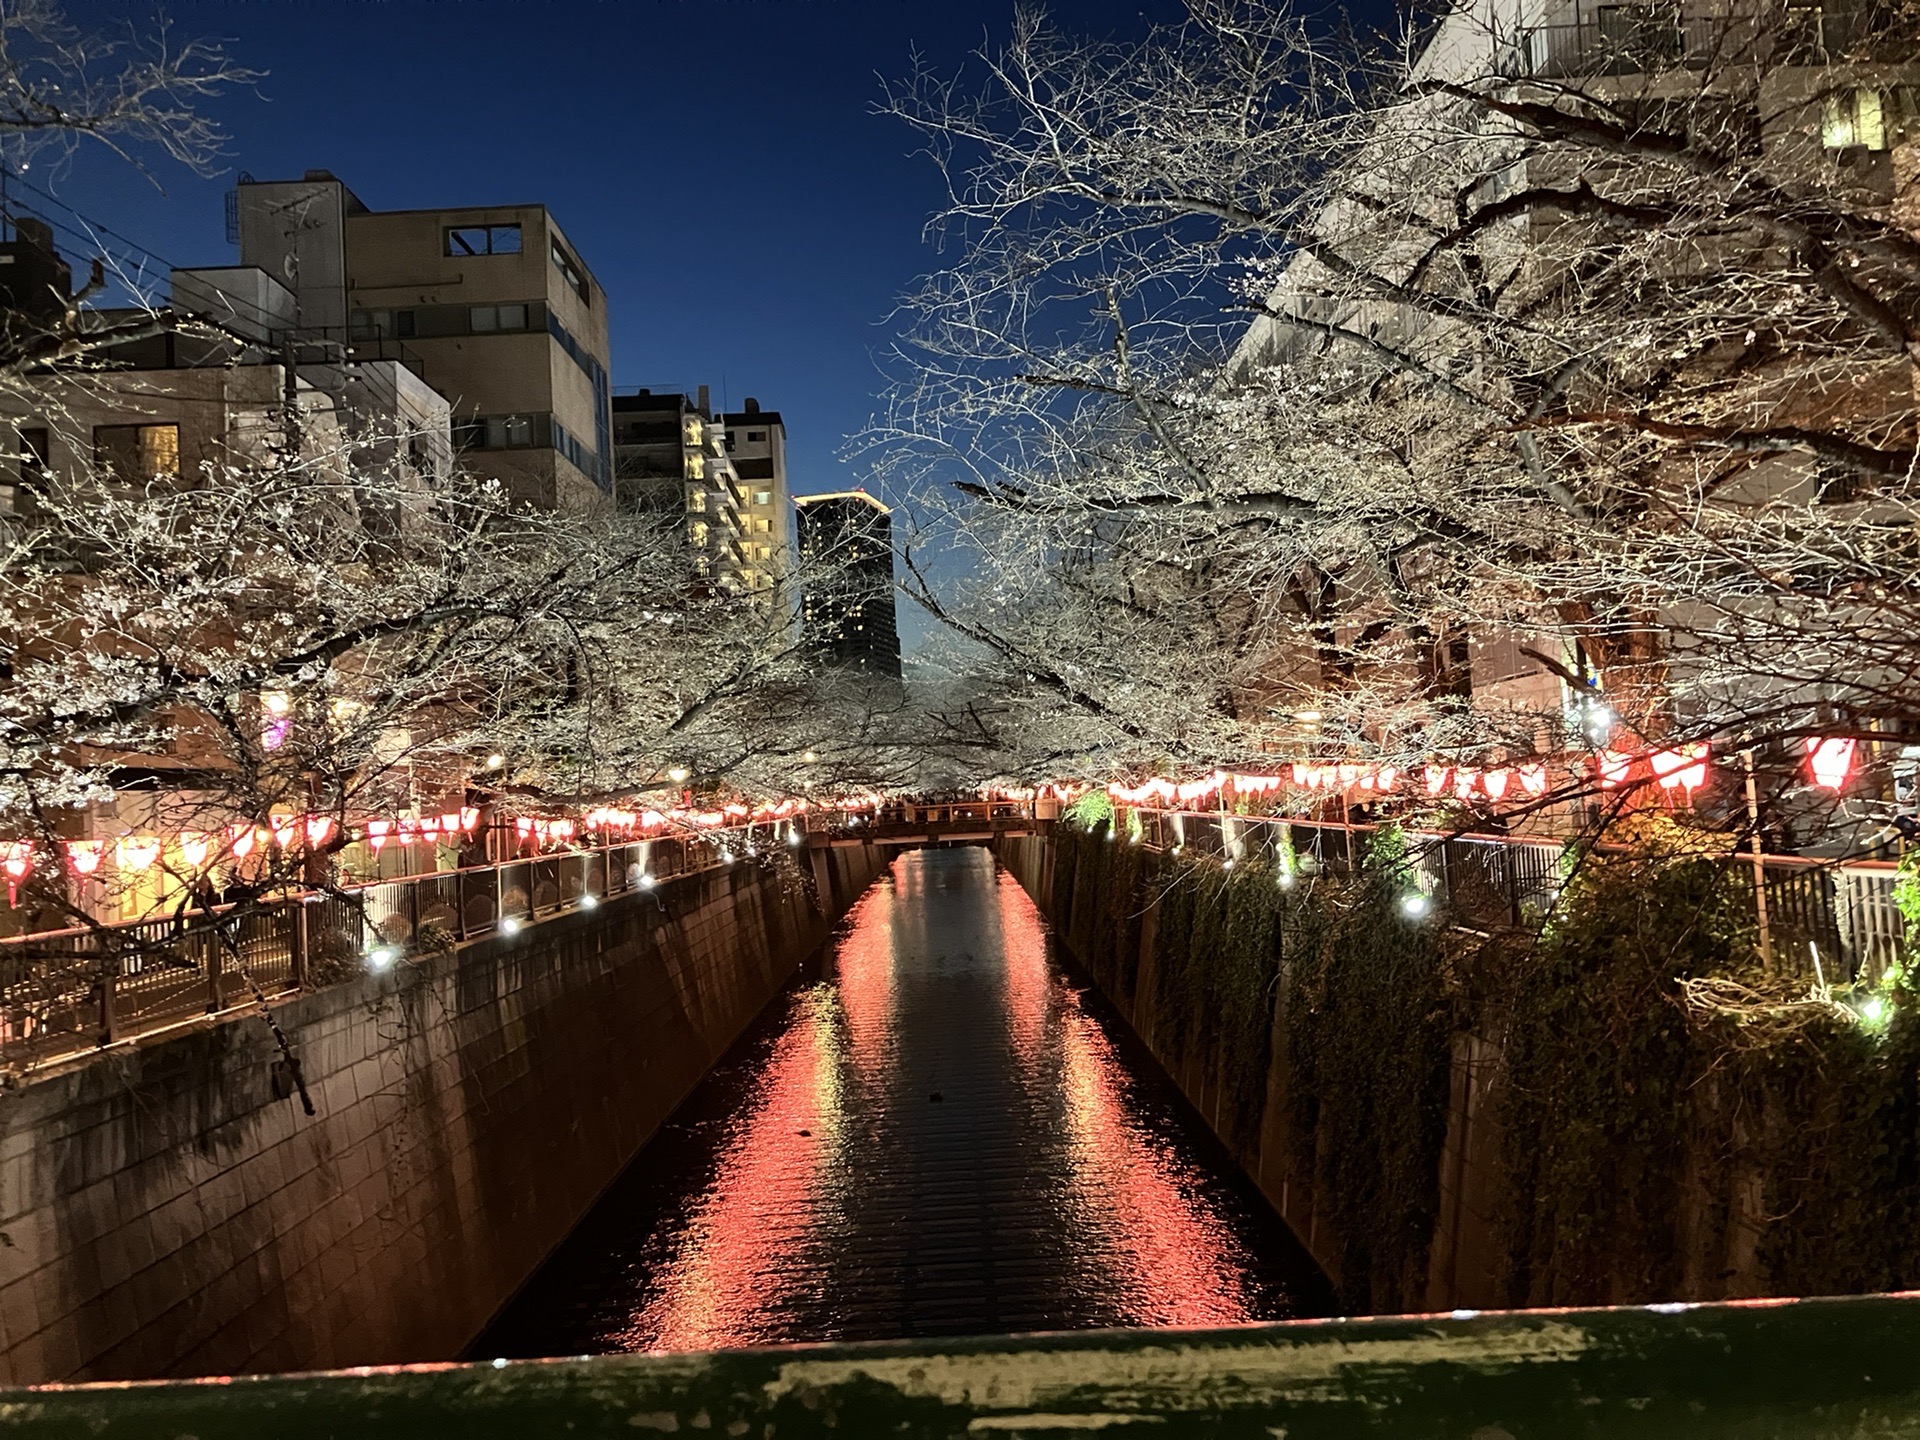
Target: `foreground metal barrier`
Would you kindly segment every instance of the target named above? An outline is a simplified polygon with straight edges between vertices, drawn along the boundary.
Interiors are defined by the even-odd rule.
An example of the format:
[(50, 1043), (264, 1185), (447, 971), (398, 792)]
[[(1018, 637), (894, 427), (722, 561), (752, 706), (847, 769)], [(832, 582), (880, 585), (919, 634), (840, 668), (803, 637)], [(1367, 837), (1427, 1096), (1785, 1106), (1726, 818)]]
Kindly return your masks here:
[[(1896, 866), (1883, 861), (1828, 862), (1797, 857), (1765, 856), (1762, 863), (1771, 946), (1783, 973), (1835, 983), (1877, 977), (1900, 956), (1905, 926), (1895, 900)], [(1458, 835), (1408, 831), (1409, 854), (1421, 886), (1461, 922), (1486, 929), (1535, 925), (1552, 907), (1565, 878), (1567, 847), (1560, 841), (1498, 835)], [(1154, 848), (1238, 861), (1259, 856), (1291, 875), (1346, 874), (1359, 862), (1375, 824), (1122, 807), (1116, 814), (1114, 833)], [(1736, 884), (1753, 889), (1753, 860), (1743, 852), (1723, 858)]]
[(324, 892), (300, 893), (248, 914), (216, 906), (213, 924), (197, 913), (0, 939), (0, 1062), (24, 1066), (67, 1058), (187, 1019), (254, 1003), (254, 986), (271, 997), (335, 982), (357, 974), (370, 952), (441, 949), (578, 908), (584, 897), (605, 898), (718, 865), (755, 844), (778, 844), (767, 823), (508, 860), (499, 864), (440, 871)]
[(228, 1440), (459, 1436), (459, 1440), (614, 1437), (1031, 1436), (1123, 1432), (1158, 1436), (1445, 1437), (1449, 1440), (1669, 1440), (1831, 1440), (1920, 1435), (1920, 1297), (1900, 1296), (1677, 1307), (1294, 1323), (1214, 1331), (1139, 1331), (779, 1348), (700, 1354), (388, 1368), (323, 1374), (0, 1391), (0, 1435), (27, 1437), (179, 1437)]

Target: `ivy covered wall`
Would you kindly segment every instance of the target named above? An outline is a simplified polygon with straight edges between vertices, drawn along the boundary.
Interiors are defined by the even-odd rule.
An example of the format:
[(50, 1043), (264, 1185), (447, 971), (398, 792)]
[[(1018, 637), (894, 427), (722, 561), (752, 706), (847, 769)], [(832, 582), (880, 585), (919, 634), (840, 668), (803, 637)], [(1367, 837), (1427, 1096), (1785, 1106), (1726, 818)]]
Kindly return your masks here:
[(1869, 993), (1805, 996), (1763, 971), (1755, 953), (1750, 901), (1737, 872), (1703, 856), (1591, 858), (1577, 869), (1543, 934), (1486, 937), (1402, 907), (1411, 883), (1399, 837), (1387, 831), (1351, 878), (1284, 878), (1254, 858), (1227, 870), (1214, 860), (1157, 854), (1110, 834), (1111, 815), (1085, 815), (1045, 839), (1007, 842), (1002, 852), (1086, 968), (1317, 1257), (1354, 1314), (1471, 1306), (1615, 1303), (1908, 1288), (1920, 1285), (1920, 1003), (1898, 966)]

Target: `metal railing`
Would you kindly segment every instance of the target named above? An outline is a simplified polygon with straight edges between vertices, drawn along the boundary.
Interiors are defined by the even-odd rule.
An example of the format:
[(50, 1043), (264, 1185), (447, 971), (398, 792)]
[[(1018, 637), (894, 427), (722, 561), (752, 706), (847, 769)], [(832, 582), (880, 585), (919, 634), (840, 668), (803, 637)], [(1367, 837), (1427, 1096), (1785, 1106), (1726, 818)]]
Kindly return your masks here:
[(1728, 64), (1824, 65), (1864, 52), (1889, 61), (1907, 58), (1914, 52), (1915, 39), (1876, 25), (1866, 9), (1790, 6), (1783, 17), (1762, 22), (1760, 16), (1687, 13), (1666, 5), (1599, 6), (1589, 17), (1572, 22), (1533, 26), (1522, 32), (1514, 52), (1518, 73), (1545, 80), (1655, 73), (1673, 69), (1703, 70)]
[(742, 826), (578, 849), (319, 891), (287, 894), (261, 907), (222, 906), (135, 921), (0, 938), (0, 1063), (34, 1065), (92, 1050), (192, 1017), (229, 1010), (256, 998), (334, 984), (407, 953), (437, 953), (465, 942), (579, 909), (584, 897), (607, 898), (729, 863), (730, 857), (778, 843), (772, 825)]
[[(1896, 866), (1884, 861), (1828, 861), (1768, 855), (1761, 860), (1770, 948), (1784, 973), (1834, 983), (1876, 979), (1900, 957), (1905, 925), (1895, 900)], [(1458, 835), (1408, 831), (1409, 857), (1420, 888), (1460, 923), (1479, 928), (1527, 928), (1539, 924), (1555, 903), (1569, 870), (1569, 846), (1563, 842), (1494, 835)], [(1374, 824), (1118, 807), (1113, 833), (1158, 849), (1238, 861), (1258, 857), (1299, 877), (1351, 874), (1357, 867)], [(1752, 858), (1740, 853), (1723, 858), (1739, 884), (1752, 894), (1754, 873)]]

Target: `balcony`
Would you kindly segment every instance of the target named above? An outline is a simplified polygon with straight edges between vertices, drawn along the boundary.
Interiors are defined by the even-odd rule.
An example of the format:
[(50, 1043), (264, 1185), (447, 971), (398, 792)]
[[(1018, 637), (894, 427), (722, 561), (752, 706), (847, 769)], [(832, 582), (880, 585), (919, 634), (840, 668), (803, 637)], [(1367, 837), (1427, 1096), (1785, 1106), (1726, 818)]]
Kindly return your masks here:
[(1907, 33), (1876, 9), (1793, 6), (1780, 15), (1693, 15), (1667, 5), (1598, 6), (1573, 22), (1536, 26), (1521, 33), (1514, 58), (1517, 72), (1530, 78), (1561, 79), (1647, 74), (1680, 69), (1700, 71), (1731, 65), (1813, 66), (1868, 58), (1888, 62), (1908, 60), (1920, 53), (1920, 38)]

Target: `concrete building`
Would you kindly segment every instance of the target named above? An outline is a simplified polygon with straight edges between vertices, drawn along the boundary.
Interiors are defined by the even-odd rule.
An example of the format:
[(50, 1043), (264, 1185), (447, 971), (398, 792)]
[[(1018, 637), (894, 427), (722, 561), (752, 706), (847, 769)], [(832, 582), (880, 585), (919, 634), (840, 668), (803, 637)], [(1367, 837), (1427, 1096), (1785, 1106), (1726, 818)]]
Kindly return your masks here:
[(898, 680), (901, 674), (901, 659), (896, 617), (891, 512), (887, 506), (862, 490), (796, 497), (802, 585), (802, 634), (804, 643), (827, 665)]
[(614, 489), (606, 296), (571, 242), (542, 205), (373, 211), (327, 170), (312, 170), (301, 181), (242, 182), (235, 193), (242, 267), (261, 271), (292, 297), (294, 329), (308, 345), (332, 346), (344, 361), (398, 344), (414, 357), (419, 375), (452, 406), (454, 441), (468, 469), (501, 480), (515, 497), (540, 506), (578, 510), (608, 503)]
[[(448, 403), (420, 377), (417, 362), (395, 349), (350, 357), (308, 342), (296, 331), (294, 294), (256, 267), (232, 266), (173, 271), (170, 304), (154, 310), (81, 309), (77, 338), (88, 347), (85, 364), (38, 372), (0, 397), (13, 462), (0, 477), (0, 514), (24, 506), (36, 471), (71, 472), (101, 464), (133, 484), (175, 474), (190, 480), (225, 468), (258, 466), (292, 446), (344, 468), (394, 467), (399, 477), (447, 474), (453, 460)], [(0, 248), (0, 276), (32, 278), (17, 294), (0, 285), (0, 307), (9, 333), (22, 339), (47, 326), (71, 298), (70, 271), (55, 249), (47, 226), (21, 216)]]

